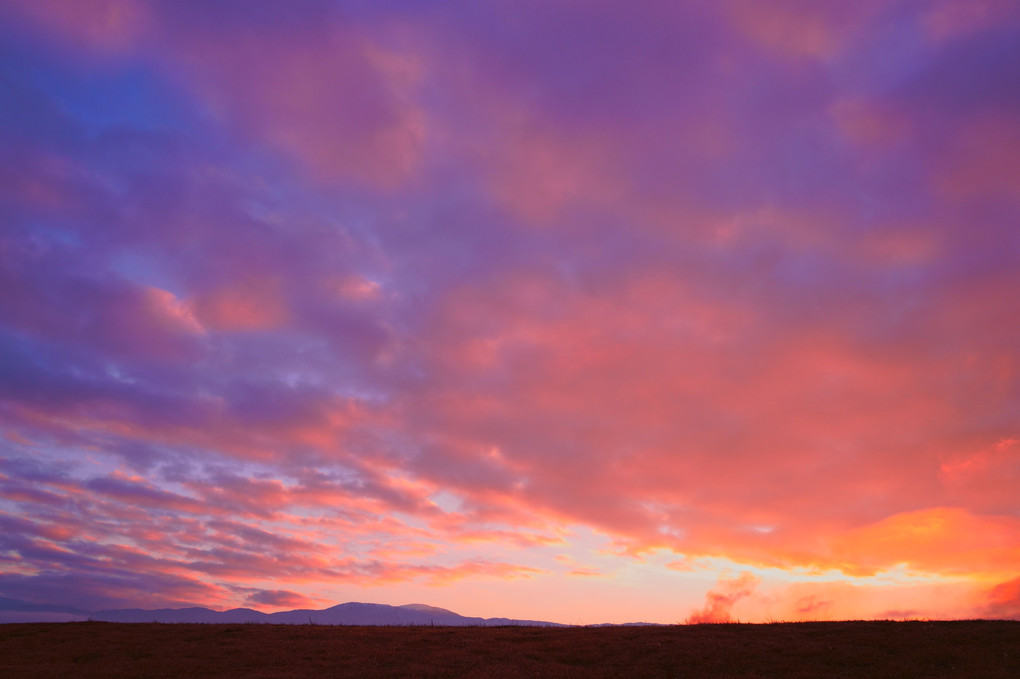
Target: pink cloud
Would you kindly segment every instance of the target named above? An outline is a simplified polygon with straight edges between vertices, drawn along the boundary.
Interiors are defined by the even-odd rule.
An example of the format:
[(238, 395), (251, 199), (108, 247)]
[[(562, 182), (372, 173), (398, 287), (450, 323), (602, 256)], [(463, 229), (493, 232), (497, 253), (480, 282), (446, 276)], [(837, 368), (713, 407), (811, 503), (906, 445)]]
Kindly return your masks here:
[(1020, 121), (1014, 116), (984, 115), (968, 121), (958, 130), (945, 163), (937, 174), (935, 180), (938, 188), (952, 198), (961, 199), (977, 197), (1000, 197), (1013, 200), (1020, 200), (1020, 163), (1017, 159), (1020, 154)]
[(725, 4), (737, 28), (761, 45), (786, 57), (826, 58), (845, 48), (854, 31), (882, 5), (873, 0), (845, 5), (820, 4), (804, 0), (784, 0), (770, 4), (767, 8), (751, 0), (733, 0)]
[[(593, 523), (642, 544), (676, 548), (692, 554), (733, 555), (763, 563), (851, 568), (868, 563), (865, 551), (877, 558), (871, 569), (891, 568), (904, 560), (943, 573), (952, 560), (958, 534), (984, 535), (989, 548), (1000, 539), (997, 517), (959, 517), (975, 526), (932, 533), (928, 546), (885, 552), (870, 538), (861, 537), (862, 553), (852, 553), (855, 532), (887, 517), (912, 516), (906, 510), (939, 495), (939, 455), (924, 446), (939, 434), (925, 432), (925, 422), (952, 422), (961, 412), (920, 384), (939, 390), (952, 371), (932, 373), (926, 358), (912, 361), (893, 347), (876, 348), (849, 340), (839, 328), (875, 311), (865, 305), (830, 320), (834, 327), (778, 327), (752, 310), (697, 303), (677, 281), (641, 277), (638, 285), (616, 287), (586, 309), (584, 297), (573, 300), (548, 321), (533, 313), (546, 295), (556, 295), (557, 286), (516, 286), (532, 313), (516, 315), (516, 301), (502, 295), (489, 304), (459, 294), (442, 324), (443, 347), (449, 349), (451, 385), (472, 384), (476, 375), (502, 374), (501, 400), (488, 397), (484, 389), (467, 402), (451, 398), (434, 399), (435, 416), (447, 433), (459, 430), (480, 449), (486, 436), (498, 446), (500, 457), (489, 459), (504, 484), (515, 478), (532, 501), (532, 511)], [(475, 328), (499, 327), (503, 334), (486, 338), (484, 360), (474, 359), (478, 339), (457, 329), (460, 316), (475, 319)], [(975, 570), (1001, 568), (1012, 555), (977, 548), (968, 562)], [(839, 449), (858, 462), (866, 458), (889, 475), (889, 482), (876, 481), (868, 469), (841, 466)], [(771, 341), (757, 344), (756, 361), (739, 362), (742, 341), (775, 332)], [(875, 503), (830, 510), (833, 495), (873, 497)], [(583, 468), (572, 455), (559, 459), (545, 452), (568, 442), (583, 449)], [(656, 498), (666, 509), (660, 518), (621, 498)], [(812, 492), (780, 491), (801, 476), (810, 488), (825, 484), (825, 504)], [(510, 431), (498, 424), (510, 412), (530, 425)], [(729, 414), (716, 420), (695, 416), (707, 402), (711, 412)], [(898, 461), (887, 458), (883, 450), (892, 445), (903, 451)], [(490, 504), (492, 497), (464, 485), (463, 490)], [(699, 506), (698, 516), (685, 519), (680, 507)], [(449, 483), (438, 465), (431, 468), (437, 483)], [(590, 418), (587, 413), (614, 413), (610, 421)], [(822, 538), (827, 533), (837, 536), (840, 548)], [(832, 450), (835, 458), (818, 457), (818, 450)], [(830, 466), (821, 482), (819, 464)], [(889, 545), (910, 543), (891, 537)], [(608, 329), (600, 320), (614, 318)], [(928, 472), (918, 477), (918, 464)]]
[(265, 32), (193, 33), (172, 36), (175, 57), (188, 75), (187, 82), (204, 100), (212, 111), (245, 133), (292, 156), (318, 180), (335, 183), (353, 179), (380, 186), (394, 187), (410, 177), (418, 164), (426, 131), (426, 119), (415, 98), (420, 67), (411, 56), (391, 51), (359, 33), (330, 22), (305, 33)]
[(829, 111), (840, 132), (852, 143), (872, 151), (885, 151), (908, 142), (911, 136), (911, 128), (903, 113), (894, 107), (858, 98), (854, 99), (846, 98), (834, 102), (829, 106)]
[(1008, 0), (975, 0), (971, 2), (960, 2), (956, 0), (939, 0), (927, 8), (921, 23), (933, 40), (942, 41), (981, 31), (1009, 19), (1012, 13), (1015, 17), (1016, 5)]
[(201, 324), (218, 330), (231, 331), (241, 331), (264, 330), (282, 326), (289, 319), (286, 304), (276, 284), (271, 280), (252, 279), (247, 281), (242, 281), (232, 287), (205, 293), (192, 301), (187, 312), (192, 318), (200, 319)]
[(16, 9), (49, 28), (54, 29), (64, 38), (69, 37), (89, 49), (112, 54), (134, 47), (150, 27), (150, 8), (147, 3), (136, 0), (84, 0), (80, 2), (73, 0), (14, 0), (13, 4)]
[(167, 326), (170, 332), (181, 332), (201, 334), (205, 332), (204, 327), (200, 324), (187, 304), (168, 291), (155, 288), (148, 288), (143, 292), (153, 315)]

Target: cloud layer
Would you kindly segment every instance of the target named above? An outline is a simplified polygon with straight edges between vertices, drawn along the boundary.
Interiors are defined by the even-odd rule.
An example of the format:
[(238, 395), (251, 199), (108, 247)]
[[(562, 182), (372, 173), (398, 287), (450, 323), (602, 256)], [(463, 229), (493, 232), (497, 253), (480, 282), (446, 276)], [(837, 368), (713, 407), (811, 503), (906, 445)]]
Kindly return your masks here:
[[(597, 614), (577, 602), (602, 595), (604, 620), (881, 616), (1015, 616), (1020, 537), (1020, 324), (1020, 13), (1012, 2), (864, 2), (842, 7), (801, 2), (614, 2), (274, 3), (3, 1), (0, 12), (0, 595), (90, 608), (179, 604), (280, 606), (409, 595), (471, 615), (559, 619)], [(640, 581), (675, 592), (675, 613), (652, 607)]]

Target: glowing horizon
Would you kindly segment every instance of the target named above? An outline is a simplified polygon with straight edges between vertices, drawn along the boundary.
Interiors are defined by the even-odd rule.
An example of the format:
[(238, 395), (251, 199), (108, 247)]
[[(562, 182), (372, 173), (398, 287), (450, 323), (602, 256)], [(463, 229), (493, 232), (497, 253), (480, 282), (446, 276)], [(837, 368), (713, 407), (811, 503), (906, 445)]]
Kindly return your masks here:
[(1020, 617), (1020, 6), (1007, 0), (830, 3), (738, 0), (638, 3), (535, 0), (429, 3), (347, 0), (229, 3), (182, 0), (0, 0), (0, 596), (88, 609), (193, 605), (280, 610), (354, 601), (442, 606), (467, 616), (582, 622)]

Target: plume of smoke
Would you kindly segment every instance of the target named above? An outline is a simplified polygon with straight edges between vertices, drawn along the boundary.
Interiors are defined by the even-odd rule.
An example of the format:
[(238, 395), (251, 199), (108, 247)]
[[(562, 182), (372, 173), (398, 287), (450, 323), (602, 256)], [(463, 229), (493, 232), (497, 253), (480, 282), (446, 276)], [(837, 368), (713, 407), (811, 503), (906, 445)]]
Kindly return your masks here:
[(713, 589), (707, 591), (705, 604), (702, 608), (694, 611), (687, 619), (687, 624), (710, 623), (722, 623), (731, 621), (731, 611), (736, 602), (752, 594), (760, 581), (752, 572), (745, 572), (733, 579), (720, 578)]
[(1014, 619), (1020, 620), (1020, 577), (998, 584), (987, 593), (988, 601), (985, 611), (985, 615), (995, 618)]

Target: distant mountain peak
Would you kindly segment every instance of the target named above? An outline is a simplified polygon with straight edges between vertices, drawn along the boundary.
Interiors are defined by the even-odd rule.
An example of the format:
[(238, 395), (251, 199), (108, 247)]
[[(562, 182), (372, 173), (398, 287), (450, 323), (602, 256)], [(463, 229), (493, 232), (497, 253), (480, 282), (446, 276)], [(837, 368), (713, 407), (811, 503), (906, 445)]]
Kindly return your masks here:
[(148, 609), (128, 609), (106, 610), (88, 612), (57, 606), (31, 604), (18, 600), (0, 599), (0, 622), (43, 622), (48, 621), (91, 620), (110, 622), (158, 623), (206, 623), (237, 624), (242, 623), (395, 626), (422, 625), (457, 626), (484, 626), (507, 625), (536, 626), (562, 626), (552, 622), (495, 618), (466, 617), (446, 609), (418, 603), (399, 606), (354, 602), (339, 604), (323, 610), (301, 609), (268, 613), (248, 608), (240, 608), (218, 611), (202, 607)]
[(433, 613), (433, 614), (454, 615), (459, 615), (450, 610), (419, 603), (413, 603), (400, 606), (398, 607), (402, 609), (410, 610)]

